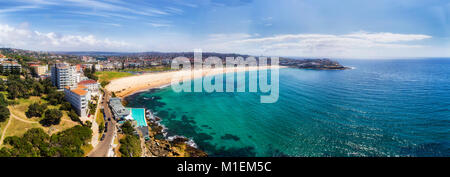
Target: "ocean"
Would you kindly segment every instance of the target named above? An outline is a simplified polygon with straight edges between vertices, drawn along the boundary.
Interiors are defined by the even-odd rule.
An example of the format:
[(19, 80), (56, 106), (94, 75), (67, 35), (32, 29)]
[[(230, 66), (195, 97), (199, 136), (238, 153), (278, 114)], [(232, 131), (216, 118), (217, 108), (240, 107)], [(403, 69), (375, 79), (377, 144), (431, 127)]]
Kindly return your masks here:
[(242, 156), (271, 157), (276, 156), (336, 157), (361, 156), (365, 157), (410, 156), (450, 156), (450, 59), (435, 59), (364, 60), (338, 60), (341, 64), (354, 68), (350, 70), (332, 71), (304, 70), (288, 68), (280, 70), (280, 91), (279, 100), (272, 104), (260, 104), (260, 96), (265, 93), (176, 93), (169, 87), (137, 93), (128, 98), (128, 107), (143, 107), (150, 109), (162, 118), (162, 124), (168, 128), (168, 136), (180, 135), (193, 139), (199, 148), (205, 151), (211, 156)]

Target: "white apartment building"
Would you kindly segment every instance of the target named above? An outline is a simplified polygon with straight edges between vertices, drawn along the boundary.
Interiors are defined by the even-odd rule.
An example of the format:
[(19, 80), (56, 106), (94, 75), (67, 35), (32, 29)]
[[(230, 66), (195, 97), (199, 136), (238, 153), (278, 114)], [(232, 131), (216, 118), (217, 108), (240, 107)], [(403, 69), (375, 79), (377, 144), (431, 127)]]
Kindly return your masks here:
[(76, 69), (75, 67), (65, 63), (58, 63), (51, 66), (51, 78), (52, 84), (58, 88), (59, 89), (63, 89), (68, 86), (72, 87), (76, 86), (76, 79), (77, 81), (76, 73)]
[(74, 76), (75, 80), (75, 83), (79, 83), (81, 81), (81, 77), (82, 77), (81, 73), (77, 72), (76, 72)]
[(82, 85), (77, 86), (79, 87), (66, 87), (64, 88), (65, 100), (69, 102), (80, 117), (87, 117), (89, 113), (89, 108), (88, 104), (91, 98), (91, 93), (88, 89), (88, 88)]
[(98, 85), (97, 81), (93, 80), (85, 80), (78, 83), (79, 86), (82, 85), (86, 87), (87, 87), (88, 91), (90, 91), (91, 95), (99, 95), (99, 83)]

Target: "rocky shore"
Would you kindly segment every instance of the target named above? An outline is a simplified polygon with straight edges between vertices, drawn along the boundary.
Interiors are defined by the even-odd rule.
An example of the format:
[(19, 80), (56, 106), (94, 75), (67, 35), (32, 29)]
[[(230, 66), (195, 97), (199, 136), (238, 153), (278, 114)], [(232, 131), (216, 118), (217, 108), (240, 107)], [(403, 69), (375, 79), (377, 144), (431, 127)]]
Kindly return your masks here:
[(280, 58), (280, 62), (279, 65), (281, 66), (285, 66), (293, 68), (305, 69), (324, 70), (342, 70), (351, 69), (348, 67), (346, 67), (340, 64), (336, 61), (335, 61), (328, 59), (296, 59)]
[(155, 119), (148, 119), (150, 141), (145, 142), (151, 157), (152, 156), (159, 157), (204, 157), (209, 156), (205, 152), (197, 148), (194, 142), (187, 138), (180, 136), (166, 138), (165, 128), (159, 123), (162, 120), (158, 117), (154, 115)]

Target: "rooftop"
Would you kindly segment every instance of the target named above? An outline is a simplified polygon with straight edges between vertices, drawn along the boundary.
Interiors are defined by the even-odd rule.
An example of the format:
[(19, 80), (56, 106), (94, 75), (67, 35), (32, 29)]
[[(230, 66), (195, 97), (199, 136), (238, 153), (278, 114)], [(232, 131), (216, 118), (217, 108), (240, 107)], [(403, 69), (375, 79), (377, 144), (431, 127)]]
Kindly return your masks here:
[(124, 118), (129, 115), (130, 115), (130, 110), (127, 109), (122, 105), (121, 100), (120, 98), (111, 98), (110, 97), (109, 104), (114, 115), (116, 119), (119, 119)]
[(69, 90), (72, 92), (78, 95), (82, 96), (87, 94), (88, 92), (85, 90), (81, 88), (75, 88), (77, 89)]
[(87, 89), (87, 87), (83, 85), (78, 84), (77, 88), (82, 89)]
[(85, 81), (81, 81), (77, 84), (82, 85), (93, 84), (97, 84), (97, 81), (93, 80), (83, 80)]

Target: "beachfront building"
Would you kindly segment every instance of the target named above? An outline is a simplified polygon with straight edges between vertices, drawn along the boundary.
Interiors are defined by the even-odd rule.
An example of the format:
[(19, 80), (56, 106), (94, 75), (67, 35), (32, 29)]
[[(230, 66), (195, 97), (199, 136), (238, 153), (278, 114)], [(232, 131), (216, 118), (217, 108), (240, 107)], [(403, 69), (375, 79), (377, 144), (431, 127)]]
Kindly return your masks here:
[(149, 131), (148, 126), (145, 115), (145, 109), (143, 108), (126, 108), (122, 105), (121, 100), (120, 98), (111, 98), (109, 101), (109, 105), (113, 114), (114, 118), (120, 123), (122, 123), (126, 121), (130, 121), (135, 129), (140, 132), (142, 136), (145, 140), (149, 140)]
[(88, 104), (91, 98), (91, 94), (87, 87), (86, 87), (82, 85), (78, 85), (77, 87), (71, 87), (67, 86), (64, 88), (65, 100), (69, 102), (80, 117), (87, 117), (89, 109)]
[(111, 112), (113, 113), (114, 119), (118, 121), (123, 120), (129, 120), (130, 118), (130, 110), (125, 108), (122, 104), (120, 98), (110, 98), (109, 103), (110, 109), (111, 107)]
[(91, 95), (99, 95), (99, 83), (98, 85), (97, 81), (93, 80), (83, 80), (78, 83), (78, 85), (82, 85), (88, 88), (88, 89), (91, 93)]
[(52, 84), (58, 88), (59, 89), (63, 89), (68, 86), (69, 87), (75, 87), (77, 82), (75, 67), (65, 63), (57, 63), (51, 66), (51, 78)]

